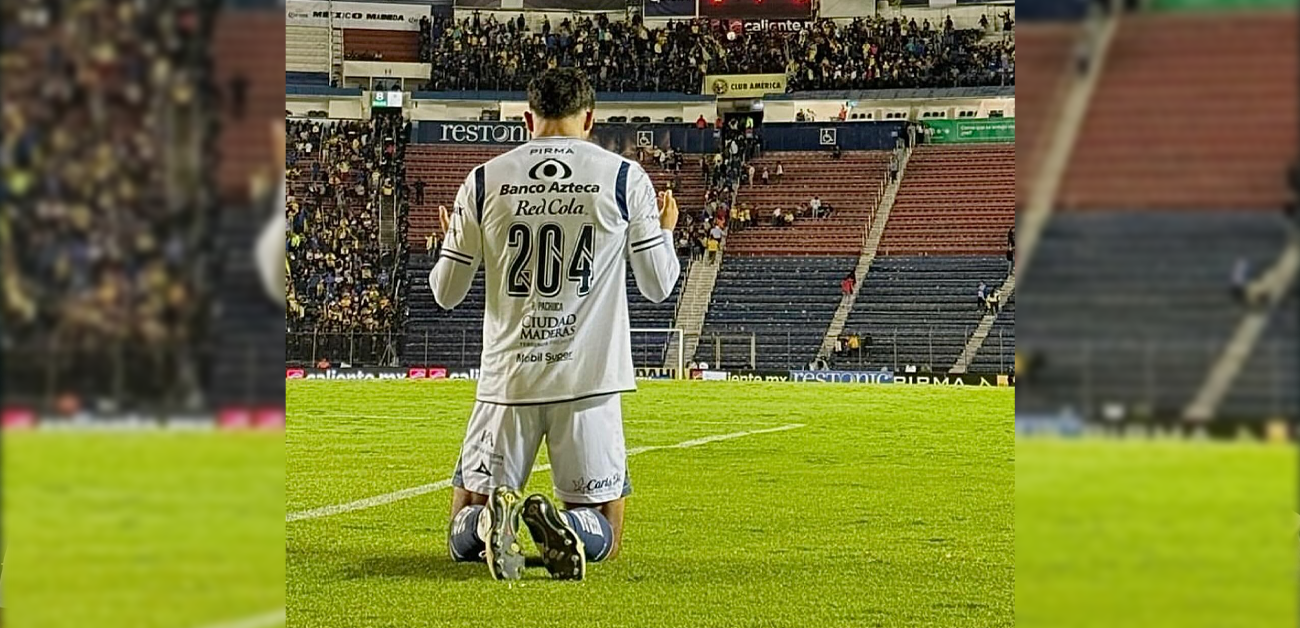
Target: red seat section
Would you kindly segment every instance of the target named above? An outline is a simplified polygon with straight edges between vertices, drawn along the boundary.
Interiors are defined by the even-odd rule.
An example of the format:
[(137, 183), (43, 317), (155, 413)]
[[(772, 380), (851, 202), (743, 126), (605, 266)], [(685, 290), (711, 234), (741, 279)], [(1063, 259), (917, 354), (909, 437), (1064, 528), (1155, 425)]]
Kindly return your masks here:
[(1016, 96), (1017, 188), (1022, 199), (1026, 198), (1029, 190), (1026, 186), (1034, 177), (1054, 121), (1068, 76), (1072, 69), (1070, 62), (1078, 27), (1073, 24), (1055, 24), (1017, 23), (1016, 42), (1018, 51)]
[[(823, 256), (856, 255), (860, 253), (866, 229), (879, 192), (887, 176), (888, 151), (845, 151), (840, 160), (832, 160), (827, 152), (768, 152), (752, 162), (756, 168), (754, 186), (742, 185), (736, 202), (751, 204), (755, 226), (731, 234), (728, 238), (726, 255), (806, 255)], [(832, 216), (822, 219), (800, 218), (791, 226), (769, 227), (773, 209), (792, 210), (808, 203), (815, 194), (833, 209)], [(770, 170), (772, 184), (761, 184), (761, 174), (765, 166)], [(784, 168), (784, 177), (778, 181), (775, 174), (778, 161)]]
[(1277, 209), (1288, 197), (1284, 173), (1297, 151), (1297, 25), (1294, 13), (1270, 12), (1235, 14), (1215, 12), (1209, 14), (1126, 16), (1114, 41), (1058, 199), (1061, 207), (1072, 209)]
[(438, 205), (452, 207), (459, 189), (473, 168), (507, 151), (509, 147), (467, 147), (443, 145), (412, 144), (407, 147), (406, 160), (407, 164), (406, 183), (409, 187), (419, 180), (426, 182), (423, 205), (416, 203), (415, 194), (411, 195), (411, 207), (409, 217), (408, 241), (414, 251), (423, 252), (427, 236), (438, 231)]
[(1016, 183), (1016, 148), (1014, 144), (974, 144), (955, 146), (920, 146), (914, 150), (894, 205), (878, 251), (878, 255), (914, 255), (937, 254), (953, 255), (1000, 254), (1005, 251), (1007, 231), (1014, 225)]
[(344, 29), (343, 38), (345, 59), (358, 58), (353, 56), (368, 53), (379, 53), (381, 61), (392, 62), (419, 62), (419, 31), (410, 31), (367, 29)]
[(282, 168), (275, 163), (271, 131), (274, 121), (283, 120), (285, 83), (285, 72), (282, 63), (268, 61), (282, 58), (285, 40), (284, 17), (282, 13), (259, 11), (221, 11), (218, 15), (213, 36), (215, 81), (223, 94), (231, 94), (231, 80), (238, 75), (247, 79), (246, 107), (242, 118), (236, 118), (230, 103), (225, 101), (221, 108), (221, 131), (218, 139), (219, 163), (216, 180), (222, 198), (239, 203), (249, 198), (250, 178), (257, 172), (269, 179)]

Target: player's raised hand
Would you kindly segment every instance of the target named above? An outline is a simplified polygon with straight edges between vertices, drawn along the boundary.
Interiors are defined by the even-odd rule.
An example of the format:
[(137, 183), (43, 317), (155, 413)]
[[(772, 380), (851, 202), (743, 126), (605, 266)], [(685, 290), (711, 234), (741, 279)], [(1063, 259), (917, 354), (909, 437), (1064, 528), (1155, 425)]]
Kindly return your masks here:
[(440, 233), (444, 235), (450, 230), (451, 220), (448, 208), (444, 205), (439, 205), (438, 212), (439, 210), (439, 221)]
[(660, 218), (661, 228), (667, 230), (674, 230), (678, 219), (678, 207), (675, 198), (670, 190), (659, 193)]

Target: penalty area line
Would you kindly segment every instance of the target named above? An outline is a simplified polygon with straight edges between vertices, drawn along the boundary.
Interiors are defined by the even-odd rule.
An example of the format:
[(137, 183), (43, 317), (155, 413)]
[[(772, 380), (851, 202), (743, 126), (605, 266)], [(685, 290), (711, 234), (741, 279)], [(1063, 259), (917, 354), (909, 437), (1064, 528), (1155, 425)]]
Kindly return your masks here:
[[(449, 488), (452, 483), (451, 478), (345, 503), (288, 513), (286, 517), (286, 523), (304, 520), (315, 519), (371, 508), (424, 495), (433, 492)], [(715, 435), (684, 441), (674, 444), (636, 447), (628, 450), (626, 455), (631, 456), (658, 450), (691, 448), (717, 442), (750, 436), (784, 431), (802, 428), (805, 424), (788, 424), (782, 426)], [(551, 465), (546, 464), (534, 467), (534, 472), (550, 470)]]

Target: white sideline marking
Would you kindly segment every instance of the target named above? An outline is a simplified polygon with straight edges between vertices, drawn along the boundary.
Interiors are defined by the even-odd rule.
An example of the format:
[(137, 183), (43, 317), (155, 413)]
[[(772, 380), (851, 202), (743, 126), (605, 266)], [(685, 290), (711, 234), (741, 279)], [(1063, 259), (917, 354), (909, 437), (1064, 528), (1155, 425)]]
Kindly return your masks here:
[[(623, 419), (624, 424), (663, 424), (686, 425), (722, 425), (747, 427), (772, 426), (779, 425), (778, 421), (726, 421), (651, 419)], [(410, 420), (411, 416), (361, 415), (321, 414), (306, 413), (307, 417), (319, 419), (361, 419), (384, 420)]]
[(263, 614), (230, 621), (222, 623), (206, 625), (201, 628), (269, 628), (273, 626), (282, 626), (286, 624), (286, 609), (281, 609)]
[[(367, 509), (419, 496), (450, 487), (451, 478), (389, 493), (374, 496), (346, 503), (327, 506), (286, 514), (286, 523), (303, 520), (321, 518), (354, 511)], [(754, 435), (784, 431), (804, 427), (804, 424), (788, 424), (782, 426), (710, 436), (685, 441), (671, 445), (646, 446), (629, 449), (626, 454), (630, 456), (657, 450), (687, 448)], [(534, 467), (534, 472), (550, 470), (551, 465), (546, 464)]]

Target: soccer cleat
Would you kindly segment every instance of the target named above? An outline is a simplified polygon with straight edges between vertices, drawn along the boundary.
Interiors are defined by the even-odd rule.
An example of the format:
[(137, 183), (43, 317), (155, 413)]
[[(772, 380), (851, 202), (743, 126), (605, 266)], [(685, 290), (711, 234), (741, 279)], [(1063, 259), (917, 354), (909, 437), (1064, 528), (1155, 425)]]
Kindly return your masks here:
[(518, 580), (521, 576), (526, 563), (519, 542), (517, 528), (521, 498), (520, 493), (507, 487), (497, 487), (492, 493), (479, 521), (480, 530), (486, 546), (486, 560), (493, 578), (497, 580)]
[(533, 494), (524, 501), (522, 518), (542, 555), (542, 561), (553, 578), (563, 580), (581, 580), (585, 577), (586, 554), (583, 542), (566, 517), (543, 495)]

